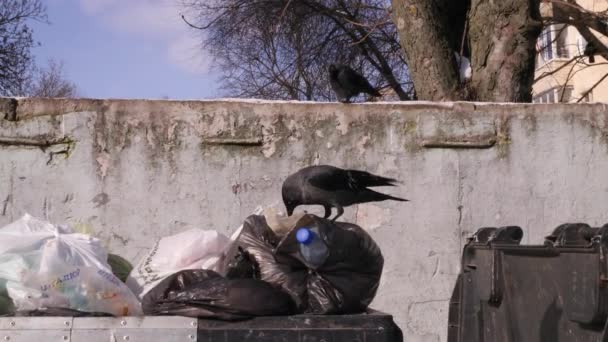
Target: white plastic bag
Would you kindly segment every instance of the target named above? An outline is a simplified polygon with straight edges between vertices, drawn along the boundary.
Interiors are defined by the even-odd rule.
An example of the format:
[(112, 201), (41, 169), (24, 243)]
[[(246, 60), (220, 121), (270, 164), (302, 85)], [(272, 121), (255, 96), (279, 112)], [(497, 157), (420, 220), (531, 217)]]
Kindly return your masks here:
[(127, 280), (127, 285), (140, 299), (165, 278), (180, 271), (190, 269), (205, 269), (220, 272), (221, 261), (230, 242), (229, 238), (222, 234), (211, 230), (191, 229), (174, 235), (161, 238), (153, 247), (149, 254), (134, 268)]
[(142, 315), (140, 303), (127, 286), (114, 276), (107, 262), (107, 253), (98, 240), (87, 235), (73, 233), (69, 227), (54, 225), (26, 214), (20, 219), (0, 229), (0, 282), (5, 282), (8, 294), (18, 311), (24, 311), (48, 308), (65, 308), (87, 312), (103, 312), (117, 316)]

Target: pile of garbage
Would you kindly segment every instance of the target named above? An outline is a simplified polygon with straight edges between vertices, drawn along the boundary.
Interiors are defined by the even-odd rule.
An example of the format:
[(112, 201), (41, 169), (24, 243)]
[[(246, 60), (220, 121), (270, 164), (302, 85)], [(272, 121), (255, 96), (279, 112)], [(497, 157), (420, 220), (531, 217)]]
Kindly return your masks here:
[(364, 312), (375, 296), (383, 268), (383, 258), (379, 247), (363, 229), (355, 224), (330, 221), (312, 214), (298, 213), (286, 217), (268, 209), (247, 217), (243, 224), (230, 238), (216, 231), (192, 229), (174, 235), (161, 238), (135, 267), (119, 256), (108, 253), (97, 238), (76, 232), (69, 226), (53, 224), (27, 215), (0, 229), (0, 316), (116, 316), (171, 315), (236, 320), (259, 316), (300, 314), (346, 314)]
[[(99, 240), (84, 234), (76, 233), (69, 227), (61, 225), (54, 225), (26, 214), (20, 219), (0, 229), (0, 315), (72, 315), (76, 316), (92, 313), (119, 316), (142, 315), (140, 301), (124, 282), (117, 277), (108, 261), (119, 261), (118, 257), (110, 257)], [(118, 274), (125, 270), (119, 270), (115, 265)]]

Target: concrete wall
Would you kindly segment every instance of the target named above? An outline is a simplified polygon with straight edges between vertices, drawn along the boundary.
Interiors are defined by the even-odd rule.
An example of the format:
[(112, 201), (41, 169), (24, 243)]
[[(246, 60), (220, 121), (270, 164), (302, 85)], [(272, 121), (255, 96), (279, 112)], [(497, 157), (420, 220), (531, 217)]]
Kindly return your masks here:
[(386, 191), (411, 199), (408, 203), (386, 202), (348, 208), (344, 217), (367, 229), (382, 248), (386, 262), (381, 286), (373, 307), (394, 314), (408, 341), (446, 341), (448, 299), (459, 268), (460, 251), (467, 236), (480, 226), (521, 225), (525, 230), (525, 243), (539, 243), (558, 224), (573, 220), (598, 225), (608, 222), (608, 113), (605, 105), (514, 105), (455, 103), (384, 103), (353, 105), (314, 103), (235, 101), (182, 102), (126, 100), (70, 100), (0, 99), (0, 227), (27, 212), (53, 221), (71, 223), (100, 237), (110, 249), (136, 262), (159, 237), (193, 226), (230, 233), (259, 205), (280, 200), (280, 186), (285, 176), (305, 165), (323, 163), (366, 170), (401, 179), (404, 186)]

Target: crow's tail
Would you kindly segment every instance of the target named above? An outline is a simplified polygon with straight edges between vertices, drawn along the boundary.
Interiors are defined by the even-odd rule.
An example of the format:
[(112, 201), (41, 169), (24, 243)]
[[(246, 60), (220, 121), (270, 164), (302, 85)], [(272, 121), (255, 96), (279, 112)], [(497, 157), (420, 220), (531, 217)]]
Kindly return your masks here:
[(371, 190), (368, 189), (363, 192), (360, 194), (359, 203), (372, 202), (390, 200), (400, 201), (405, 202), (409, 201), (409, 200), (381, 193)]
[(370, 86), (364, 91), (367, 93), (375, 97), (381, 97), (382, 95), (378, 90)]
[(381, 97), (382, 95), (379, 91), (370, 84), (367, 80), (363, 79), (361, 79), (360, 85), (360, 89), (364, 92), (375, 97)]
[(401, 198), (388, 195), (385, 194), (387, 200), (392, 200), (406, 202), (410, 200)]
[(382, 95), (378, 90), (374, 89), (373, 93), (371, 95), (378, 97), (381, 97)]

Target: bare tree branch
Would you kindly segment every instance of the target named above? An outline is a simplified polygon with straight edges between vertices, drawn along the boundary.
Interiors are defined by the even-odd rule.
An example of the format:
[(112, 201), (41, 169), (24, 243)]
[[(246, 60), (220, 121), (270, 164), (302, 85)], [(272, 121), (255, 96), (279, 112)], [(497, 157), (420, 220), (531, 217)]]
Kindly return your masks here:
[(359, 0), (355, 1), (331, 0), (191, 0), (187, 2), (186, 13), (189, 18), (196, 18), (194, 22), (185, 21), (191, 27), (204, 30), (203, 40), (206, 49), (211, 52), (219, 69), (223, 72), (222, 87), (229, 96), (244, 96), (281, 99), (330, 100), (334, 98), (327, 77), (327, 67), (331, 62), (346, 63), (361, 71), (374, 85), (389, 84), (400, 99), (410, 99), (411, 86), (408, 80), (407, 67), (401, 53), (396, 28), (389, 19), (386, 0)]
[(608, 77), (608, 73), (607, 73), (596, 82), (593, 86), (583, 93), (579, 99), (578, 98), (577, 103), (579, 103), (586, 97), (600, 84)]
[(574, 68), (577, 64), (578, 63), (574, 63), (570, 69), (567, 75), (566, 80), (562, 86), (561, 88), (561, 92), (559, 102), (563, 102), (564, 99), (565, 91), (571, 79), (572, 76), (573, 78), (573, 72)]
[(554, 7), (554, 15), (552, 20), (574, 26), (587, 42), (594, 45), (597, 49), (599, 54), (606, 59), (608, 59), (608, 47), (600, 41), (594, 33), (589, 29), (593, 29), (603, 35), (608, 36), (608, 28), (607, 17), (584, 9), (573, 0), (564, 1), (560, 0), (547, 0), (553, 3)]
[(207, 29), (212, 23), (209, 24), (204, 26), (197, 26), (189, 22), (185, 17), (185, 15), (181, 14), (181, 17), (184, 22), (189, 26), (192, 28), (196, 29), (201, 30)]
[(579, 62), (580, 58), (584, 56), (579, 55), (572, 58), (562, 65), (552, 71), (546, 72), (541, 73), (534, 81), (535, 83), (545, 78), (553, 75), (557, 73), (569, 65), (574, 62)]
[(29, 85), (31, 79), (32, 69), (34, 65), (31, 50), (34, 44), (31, 28), (28, 26), (27, 21), (32, 20), (46, 20), (45, 9), (40, 0), (2, 0), (0, 3), (0, 96), (19, 96), (24, 95)]
[(64, 71), (64, 64), (51, 59), (47, 63), (47, 67), (36, 70), (31, 89), (27, 93), (28, 96), (37, 97), (60, 98), (72, 98), (77, 96), (78, 94), (77, 88), (75, 84), (67, 80)]

